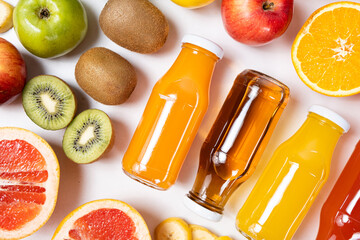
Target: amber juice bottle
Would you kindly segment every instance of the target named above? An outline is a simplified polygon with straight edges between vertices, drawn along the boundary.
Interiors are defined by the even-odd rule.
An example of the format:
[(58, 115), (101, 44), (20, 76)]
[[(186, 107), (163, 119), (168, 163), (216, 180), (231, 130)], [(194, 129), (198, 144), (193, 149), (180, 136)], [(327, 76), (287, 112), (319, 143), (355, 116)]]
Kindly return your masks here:
[(200, 154), (200, 162), (196, 179), (192, 189), (185, 199), (185, 205), (191, 209), (204, 217), (215, 221), (220, 219), (225, 205), (231, 195), (239, 185), (245, 181), (252, 175), (259, 160), (279, 119), (281, 114), (289, 99), (289, 91), (288, 87), (276, 80), (262, 73), (252, 70), (246, 70), (238, 75), (205, 141), (202, 146)]

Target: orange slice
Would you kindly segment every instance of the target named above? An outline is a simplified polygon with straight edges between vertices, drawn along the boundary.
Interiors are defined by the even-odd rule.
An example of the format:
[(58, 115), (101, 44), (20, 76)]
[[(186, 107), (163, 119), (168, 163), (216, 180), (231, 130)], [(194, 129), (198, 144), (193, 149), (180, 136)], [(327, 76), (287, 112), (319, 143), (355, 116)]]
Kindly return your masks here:
[(151, 238), (147, 225), (139, 213), (131, 206), (121, 201), (110, 199), (104, 199), (90, 202), (83, 205), (71, 212), (60, 224), (56, 230), (51, 240), (58, 240), (71, 239), (75, 240), (90, 239), (100, 239), (105, 240), (109, 239), (124, 240), (151, 240)]
[(338, 2), (324, 6), (313, 13), (300, 30), (292, 46), (292, 60), (297, 73), (302, 81), (313, 90), (329, 96), (348, 96), (356, 94), (360, 92), (360, 27), (360, 4), (352, 2)]
[(0, 129), (0, 239), (17, 239), (25, 237), (32, 234), (45, 224), (50, 217), (55, 207), (57, 197), (59, 181), (59, 167), (57, 158), (51, 147), (39, 136), (25, 129), (5, 127)]

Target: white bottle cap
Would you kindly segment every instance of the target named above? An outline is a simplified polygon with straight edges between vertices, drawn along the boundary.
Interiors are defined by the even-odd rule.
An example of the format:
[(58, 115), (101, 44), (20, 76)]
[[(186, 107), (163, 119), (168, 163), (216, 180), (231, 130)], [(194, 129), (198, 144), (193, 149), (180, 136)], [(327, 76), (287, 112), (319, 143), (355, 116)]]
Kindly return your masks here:
[(186, 196), (185, 197), (183, 202), (186, 207), (200, 216), (212, 221), (220, 221), (223, 215), (216, 212), (214, 212), (200, 205), (192, 200)]
[(182, 40), (182, 43), (190, 43), (196, 45), (209, 51), (213, 53), (220, 59), (223, 57), (224, 52), (222, 48), (217, 44), (205, 38), (196, 35), (190, 34), (188, 34), (184, 36)]
[(344, 133), (348, 132), (350, 128), (350, 125), (345, 119), (335, 112), (327, 108), (317, 105), (313, 105), (309, 110), (309, 112), (312, 112), (317, 114), (323, 117), (328, 119), (340, 127), (344, 130)]

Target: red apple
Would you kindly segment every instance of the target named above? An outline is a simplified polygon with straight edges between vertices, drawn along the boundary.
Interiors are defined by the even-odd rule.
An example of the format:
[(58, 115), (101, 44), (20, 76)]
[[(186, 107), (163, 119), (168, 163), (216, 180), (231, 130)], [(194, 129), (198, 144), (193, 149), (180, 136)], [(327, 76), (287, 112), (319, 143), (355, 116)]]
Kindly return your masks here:
[(0, 37), (0, 103), (3, 103), (12, 97), (20, 93), (24, 87), (26, 79), (26, 69), (25, 62), (18, 50), (11, 43)]
[(223, 0), (221, 8), (222, 17), (225, 28), (231, 37), (240, 42), (249, 45), (262, 45), (282, 35), (286, 30), (291, 21), (293, 13), (293, 0)]

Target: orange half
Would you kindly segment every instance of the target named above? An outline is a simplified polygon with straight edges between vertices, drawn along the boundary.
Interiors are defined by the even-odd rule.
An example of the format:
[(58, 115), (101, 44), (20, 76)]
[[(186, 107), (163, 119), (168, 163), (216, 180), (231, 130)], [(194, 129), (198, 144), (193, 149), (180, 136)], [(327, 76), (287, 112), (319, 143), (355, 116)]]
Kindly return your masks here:
[(352, 2), (338, 2), (324, 6), (313, 13), (300, 30), (292, 46), (292, 61), (297, 73), (302, 81), (313, 90), (322, 94), (339, 97), (353, 95), (360, 92), (360, 4)]

